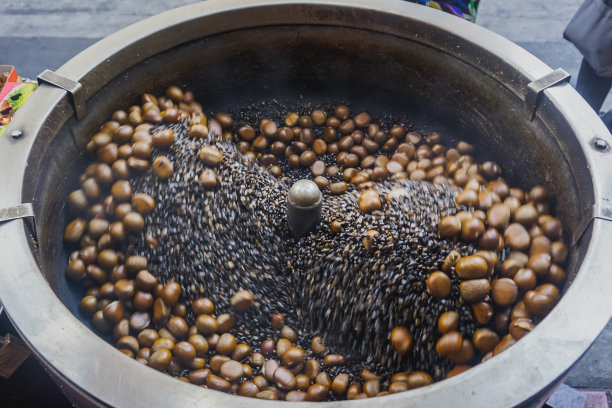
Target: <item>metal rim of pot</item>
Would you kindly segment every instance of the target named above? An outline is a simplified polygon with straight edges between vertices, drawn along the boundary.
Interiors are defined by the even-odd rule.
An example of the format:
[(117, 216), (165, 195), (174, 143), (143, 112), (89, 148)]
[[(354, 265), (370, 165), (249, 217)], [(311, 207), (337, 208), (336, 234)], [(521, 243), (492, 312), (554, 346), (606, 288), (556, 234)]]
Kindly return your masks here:
[[(382, 397), (376, 402), (390, 406), (403, 406), (412, 403), (422, 406), (445, 406), (451, 398), (457, 406), (515, 406), (526, 402), (539, 403), (534, 397), (558, 381), (589, 347), (610, 318), (612, 306), (607, 288), (612, 284), (612, 275), (607, 272), (612, 263), (611, 240), (612, 194), (610, 148), (612, 137), (598, 117), (567, 83), (545, 90), (541, 96), (563, 116), (575, 134), (581, 151), (565, 152), (569, 161), (573, 154), (584, 155), (592, 196), (584, 198), (587, 216), (582, 224), (582, 240), (590, 241), (576, 277), (554, 310), (526, 337), (505, 352), (457, 376), (420, 389)], [(271, 1), (228, 0), (205, 2), (171, 10), (128, 27), (102, 40), (67, 62), (57, 73), (82, 85), (80, 98), (85, 101), (126, 68), (183, 42), (220, 32), (261, 25), (290, 24), (310, 24), (349, 25), (358, 21), (362, 13), (368, 12), (368, 29), (405, 38), (411, 33), (406, 20), (418, 21), (448, 34), (452, 40), (444, 51), (486, 73), (518, 95), (524, 95), (526, 84), (552, 72), (549, 67), (513, 43), (480, 27), (424, 7), (392, 1), (370, 2), (364, 0), (312, 1)], [(10, 318), (24, 339), (49, 370), (63, 383), (69, 393), (77, 393), (88, 403), (113, 406), (240, 406), (251, 407), (269, 404), (290, 407), (295, 403), (254, 400), (199, 388), (178, 381), (125, 357), (87, 328), (62, 304), (43, 277), (31, 248), (24, 219), (0, 224), (0, 255), (2, 259), (0, 297)], [(23, 184), (32, 147), (40, 148), (51, 141), (67, 116), (74, 114), (65, 90), (43, 84), (23, 107), (7, 131), (15, 136), (0, 139), (0, 176), (2, 180), (1, 209), (21, 203), (30, 187)], [(483, 57), (477, 62), (471, 61), (453, 47), (467, 46)], [(371, 406), (371, 400), (326, 403), (335, 406)], [(165, 34), (195, 25), (202, 27), (197, 30), (182, 30), (195, 38)], [(51, 115), (54, 109), (61, 109), (65, 115)], [(428, 38), (411, 38), (427, 44)], [(230, 12), (233, 19), (222, 18)]]

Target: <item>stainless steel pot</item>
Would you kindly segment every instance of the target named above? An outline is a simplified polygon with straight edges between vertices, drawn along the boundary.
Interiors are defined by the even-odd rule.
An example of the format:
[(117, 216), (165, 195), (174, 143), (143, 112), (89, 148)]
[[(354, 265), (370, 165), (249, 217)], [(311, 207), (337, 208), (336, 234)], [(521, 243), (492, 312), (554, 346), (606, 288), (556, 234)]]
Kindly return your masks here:
[[(76, 313), (78, 294), (63, 278), (66, 259), (61, 236), (65, 219), (64, 202), (84, 161), (82, 152), (86, 141), (115, 108), (133, 103), (140, 93), (160, 91), (172, 83), (192, 89), (208, 111), (223, 110), (237, 103), (274, 98), (313, 101), (347, 101), (377, 114), (390, 110), (409, 113), (418, 127), (441, 131), (447, 139), (463, 138), (474, 143), (483, 156), (500, 162), (509, 181), (527, 188), (539, 182), (549, 185), (571, 246), (568, 284), (560, 303), (536, 329), (512, 348), (461, 375), (421, 389), (378, 398), (376, 403), (392, 407), (409, 406), (434, 407), (447, 405), (481, 407), (539, 404), (587, 349), (612, 315), (612, 299), (609, 295), (612, 233), (611, 135), (591, 109), (566, 82), (547, 88), (550, 68), (514, 44), (482, 28), (437, 11), (397, 1), (280, 1), (218, 0), (187, 6), (156, 16), (117, 32), (76, 56), (57, 71), (61, 80), (47, 79), (74, 92), (49, 84), (42, 85), (17, 115), (0, 144), (0, 208), (33, 202), (37, 236), (26, 219), (19, 219), (0, 224), (0, 299), (21, 335), (71, 398), (80, 405), (139, 406), (293, 406), (297, 404), (247, 399), (200, 388), (174, 380), (124, 356), (90, 330)], [(373, 400), (333, 402), (329, 406), (372, 406)]]

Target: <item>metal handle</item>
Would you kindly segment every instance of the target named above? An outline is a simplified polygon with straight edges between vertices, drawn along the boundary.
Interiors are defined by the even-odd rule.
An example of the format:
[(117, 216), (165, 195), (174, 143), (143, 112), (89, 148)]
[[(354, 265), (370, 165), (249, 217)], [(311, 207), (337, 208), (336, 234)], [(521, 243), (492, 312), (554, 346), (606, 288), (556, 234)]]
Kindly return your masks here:
[(564, 70), (559, 68), (542, 77), (529, 83), (527, 87), (525, 98), (525, 106), (528, 118), (531, 122), (534, 119), (541, 93), (548, 88), (549, 88), (558, 84), (568, 82), (571, 76)]
[(37, 236), (36, 225), (33, 207), (32, 203), (26, 203), (4, 208), (0, 208), (0, 225), (6, 222), (14, 220), (19, 219), (25, 218), (26, 220), (30, 220), (29, 224), (34, 242), (36, 243), (38, 239)]
[(48, 84), (63, 89), (69, 93), (72, 103), (74, 107), (77, 119), (81, 120), (87, 115), (87, 108), (82, 85), (78, 82), (72, 80), (47, 69), (37, 76), (37, 80), (39, 84)]
[(26, 203), (18, 205), (0, 209), (0, 223), (10, 221), (16, 219), (30, 217), (34, 217), (33, 207), (31, 203)]

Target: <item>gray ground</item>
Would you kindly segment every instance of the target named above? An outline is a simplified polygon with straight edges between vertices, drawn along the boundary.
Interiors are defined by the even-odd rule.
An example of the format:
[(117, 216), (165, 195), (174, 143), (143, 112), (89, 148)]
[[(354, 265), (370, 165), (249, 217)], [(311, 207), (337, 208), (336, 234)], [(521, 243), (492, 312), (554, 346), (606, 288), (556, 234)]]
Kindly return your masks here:
[[(108, 0), (104, 1), (78, 0), (16, 0), (3, 4), (0, 14), (0, 64), (16, 65), (21, 75), (33, 78), (45, 68), (55, 70), (73, 56), (99, 39), (139, 20), (166, 10), (194, 2), (174, 0)], [(576, 77), (580, 65), (581, 55), (573, 46), (562, 38), (563, 30), (582, 0), (550, 0), (544, 1), (522, 0), (482, 0), (477, 23), (510, 39), (534, 54), (553, 68), (561, 67)], [(612, 325), (610, 324), (571, 374), (567, 383), (573, 386), (591, 388), (612, 388), (612, 366), (607, 359), (612, 353)], [(612, 98), (609, 93), (603, 109), (612, 109)]]
[[(563, 32), (567, 24), (583, 0), (566, 0), (544, 1), (522, 0), (482, 0), (477, 17), (477, 24), (487, 28), (513, 41), (546, 63), (553, 68), (563, 68), (572, 75), (571, 83), (574, 84), (580, 67), (581, 55), (572, 44), (563, 39)], [(602, 109), (604, 111), (612, 109), (612, 93), (610, 91)]]

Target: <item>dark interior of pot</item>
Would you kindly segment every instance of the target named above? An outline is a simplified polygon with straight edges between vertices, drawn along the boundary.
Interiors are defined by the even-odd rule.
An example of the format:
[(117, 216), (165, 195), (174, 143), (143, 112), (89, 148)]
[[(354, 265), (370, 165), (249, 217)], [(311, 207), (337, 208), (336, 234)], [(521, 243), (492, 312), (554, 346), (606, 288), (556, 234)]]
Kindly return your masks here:
[[(67, 282), (64, 276), (68, 255), (63, 244), (62, 235), (66, 217), (66, 197), (77, 185), (77, 176), (85, 166), (84, 147), (99, 126), (118, 108), (126, 108), (137, 101), (143, 92), (158, 93), (173, 84), (192, 90), (207, 112), (223, 112), (239, 104), (275, 100), (287, 103), (348, 103), (356, 110), (366, 110), (379, 118), (390, 112), (401, 113), (416, 130), (424, 132), (440, 132), (447, 144), (463, 139), (477, 146), (476, 159), (496, 160), (503, 167), (503, 176), (510, 184), (527, 189), (537, 184), (548, 186), (554, 207), (564, 226), (567, 239), (582, 217), (579, 191), (590, 188), (575, 181), (574, 171), (564, 154), (568, 147), (561, 148), (557, 132), (567, 131), (559, 123), (527, 120), (521, 99), (497, 81), (481, 71), (442, 51), (413, 41), (360, 29), (305, 26), (278, 26), (230, 32), (188, 43), (155, 56), (134, 66), (108, 84), (88, 101), (89, 114), (80, 121), (70, 118), (50, 145), (34, 150), (25, 184), (34, 188), (28, 193), (35, 204), (39, 244), (39, 262), (46, 279), (59, 298), (79, 319), (78, 305), (83, 289)], [(569, 282), (576, 268), (577, 257), (574, 253), (568, 263)]]

